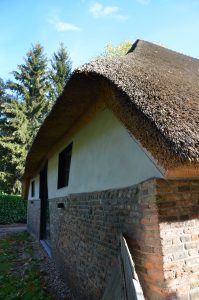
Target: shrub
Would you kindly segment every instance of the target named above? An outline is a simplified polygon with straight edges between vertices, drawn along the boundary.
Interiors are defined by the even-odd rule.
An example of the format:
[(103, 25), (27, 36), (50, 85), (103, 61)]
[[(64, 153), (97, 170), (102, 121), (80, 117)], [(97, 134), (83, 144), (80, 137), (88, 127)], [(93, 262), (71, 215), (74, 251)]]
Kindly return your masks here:
[(4, 224), (15, 223), (19, 222), (26, 223), (27, 207), (27, 202), (20, 197), (22, 196), (16, 195), (11, 195), (5, 194), (0, 192), (0, 224)]

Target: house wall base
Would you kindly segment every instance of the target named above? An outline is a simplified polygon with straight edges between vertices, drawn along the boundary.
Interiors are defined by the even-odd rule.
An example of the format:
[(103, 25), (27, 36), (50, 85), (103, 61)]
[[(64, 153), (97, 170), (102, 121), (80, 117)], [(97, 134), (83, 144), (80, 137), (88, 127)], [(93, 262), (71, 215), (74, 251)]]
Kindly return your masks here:
[[(50, 223), (52, 254), (58, 268), (72, 288), (77, 299), (100, 300), (110, 278), (112, 268), (116, 265), (119, 252), (119, 236), (122, 232), (126, 237), (146, 300), (199, 299), (199, 186), (199, 180), (174, 180), (152, 179), (135, 186), (123, 189), (79, 194), (73, 194), (67, 197), (53, 199), (49, 201), (50, 207)], [(32, 216), (28, 218), (30, 231), (38, 233), (38, 218)], [(39, 206), (30, 204), (30, 208), (35, 214)]]
[(27, 211), (27, 228), (28, 232), (35, 236), (38, 240), (40, 237), (40, 206), (41, 204), (39, 199), (35, 199), (33, 200), (28, 200)]
[(163, 267), (164, 281), (161, 283), (162, 287), (159, 287), (158, 294), (163, 295), (163, 299), (167, 299), (194, 300), (199, 299), (199, 179), (195, 180), (171, 180), (167, 181), (163, 180), (157, 180), (156, 185), (156, 203), (159, 220), (159, 225), (161, 245), (161, 249), (163, 260)]

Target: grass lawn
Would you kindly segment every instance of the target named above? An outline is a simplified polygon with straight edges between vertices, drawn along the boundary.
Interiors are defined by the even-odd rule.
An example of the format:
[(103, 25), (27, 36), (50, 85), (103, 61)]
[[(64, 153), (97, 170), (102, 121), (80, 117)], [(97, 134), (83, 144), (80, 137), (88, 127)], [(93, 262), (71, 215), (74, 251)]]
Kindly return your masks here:
[(14, 234), (4, 237), (0, 237), (0, 300), (50, 300), (54, 299), (47, 293), (44, 283), (42, 279), (42, 275), (37, 266), (37, 261), (39, 260), (33, 258), (33, 251), (31, 246), (30, 239), (29, 235), (25, 232), (23, 233)]

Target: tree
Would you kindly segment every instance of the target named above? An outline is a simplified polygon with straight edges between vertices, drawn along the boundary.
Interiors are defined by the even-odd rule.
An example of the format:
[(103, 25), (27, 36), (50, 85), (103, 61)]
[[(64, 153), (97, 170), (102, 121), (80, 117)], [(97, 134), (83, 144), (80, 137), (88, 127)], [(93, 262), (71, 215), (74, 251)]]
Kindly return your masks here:
[(24, 161), (26, 153), (27, 148), (26, 147), (28, 138), (27, 135), (27, 123), (28, 125), (27, 119), (25, 115), (23, 103), (18, 102), (12, 95), (7, 94), (6, 89), (6, 85), (1, 78), (0, 81), (0, 158), (1, 156), (0, 165), (0, 190), (3, 190), (5, 192), (19, 192), (21, 185), (19, 179), (22, 174)]
[(6, 92), (6, 85), (3, 80), (3, 79), (0, 78), (0, 118), (1, 116), (1, 112), (2, 104), (8, 101), (8, 96)]
[(49, 74), (47, 68), (47, 59), (43, 52), (43, 48), (40, 44), (36, 44), (27, 54), (25, 60), (25, 64), (18, 65), (18, 71), (13, 71), (12, 74), (14, 75), (15, 81), (9, 81), (7, 87), (12, 91), (19, 101), (20, 101), (24, 104), (25, 114), (27, 118), (30, 136), (34, 137), (41, 124), (49, 111), (50, 103), (49, 95), (50, 87), (48, 76)]
[(40, 44), (36, 44), (29, 51), (24, 59), (24, 64), (18, 65), (18, 70), (13, 72), (14, 77), (14, 81), (8, 81), (6, 85), (0, 78), (0, 155), (1, 159), (0, 170), (0, 190), (8, 192), (20, 192), (20, 179), (23, 172), (26, 154), (38, 130), (53, 104), (56, 99), (61, 93), (71, 73), (71, 63), (67, 52), (62, 43), (57, 53), (54, 53), (51, 63), (51, 68), (48, 70), (47, 59), (43, 52), (43, 48)]
[(5, 85), (3, 86), (4, 90), (3, 101), (1, 101), (0, 130), (0, 154), (1, 158), (0, 173), (0, 189), (9, 192), (18, 192), (20, 189), (20, 178), (23, 172), (25, 159), (28, 150), (32, 141), (49, 110), (50, 104), (49, 96), (50, 86), (48, 77), (49, 73), (47, 67), (47, 59), (43, 53), (43, 47), (39, 44), (35, 44), (27, 54), (25, 58), (25, 63), (18, 66), (18, 71), (14, 71), (13, 73), (15, 81), (8, 81), (6, 88), (12, 95), (5, 94)]
[(116, 46), (114, 47), (112, 43), (110, 42), (105, 46), (105, 50), (103, 54), (103, 56), (109, 57), (113, 57), (123, 55), (125, 55), (131, 47), (132, 46), (132, 42), (129, 40), (122, 42)]
[[(8, 98), (6, 94), (5, 84), (3, 80), (0, 77), (0, 139), (1, 139), (3, 135), (3, 131), (1, 127), (1, 126), (5, 121), (5, 117), (3, 113), (3, 108), (4, 104), (8, 101)], [(0, 191), (3, 190), (6, 183), (6, 178), (5, 174), (6, 168), (5, 163), (2, 158), (2, 152), (0, 147), (0, 154), (1, 158), (0, 163)]]
[(70, 58), (68, 53), (63, 44), (64, 43), (61, 43), (57, 53), (53, 53), (53, 57), (51, 60), (50, 79), (52, 87), (52, 90), (51, 95), (54, 101), (63, 91), (65, 85), (71, 74), (71, 66), (72, 66)]
[(5, 192), (19, 192), (21, 187), (20, 178), (22, 174), (25, 158), (27, 152), (28, 130), (27, 131), (28, 123), (24, 109), (24, 105), (16, 100), (7, 96), (6, 100), (1, 106), (0, 129), (0, 155), (1, 159), (0, 170), (0, 190), (3, 190)]

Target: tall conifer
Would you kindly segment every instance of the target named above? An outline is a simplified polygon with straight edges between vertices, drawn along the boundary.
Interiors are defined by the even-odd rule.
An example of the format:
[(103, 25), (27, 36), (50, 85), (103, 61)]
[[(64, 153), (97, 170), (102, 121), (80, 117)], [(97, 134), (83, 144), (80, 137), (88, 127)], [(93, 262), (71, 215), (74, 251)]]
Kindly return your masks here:
[(15, 81), (8, 81), (8, 88), (17, 96), (19, 101), (23, 103), (25, 107), (25, 113), (27, 117), (29, 124), (29, 131), (31, 136), (34, 137), (41, 124), (48, 113), (50, 104), (49, 97), (50, 86), (48, 76), (49, 74), (47, 68), (47, 59), (43, 52), (43, 48), (40, 44), (36, 44), (27, 54), (25, 59), (25, 64), (18, 65), (18, 71), (12, 72), (15, 79)]
[[(18, 70), (13, 72), (14, 80), (10, 81), (5, 84), (0, 78), (0, 190), (11, 192), (20, 192), (20, 179), (23, 172), (26, 154), (38, 130), (57, 97), (61, 94), (66, 83), (70, 75), (71, 69), (71, 62), (68, 54), (62, 43), (57, 53), (54, 53), (51, 62), (51, 68), (48, 69), (46, 56), (44, 55), (43, 48), (40, 44), (35, 44), (26, 55), (24, 59), (24, 64), (18, 65)], [(6, 88), (9, 93), (7, 95)]]
[(69, 78), (71, 74), (71, 66), (72, 66), (70, 58), (68, 53), (66, 49), (63, 44), (62, 42), (56, 54), (55, 52), (51, 60), (50, 79), (52, 88), (51, 93), (53, 99), (56, 99), (62, 92), (66, 83)]

